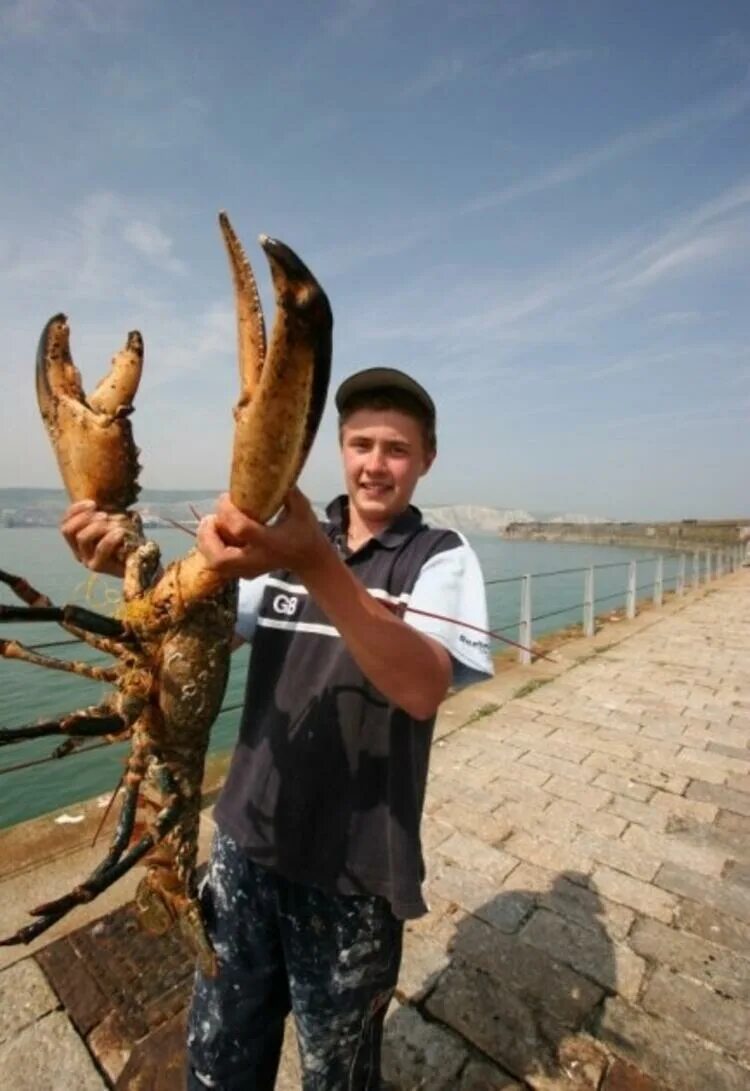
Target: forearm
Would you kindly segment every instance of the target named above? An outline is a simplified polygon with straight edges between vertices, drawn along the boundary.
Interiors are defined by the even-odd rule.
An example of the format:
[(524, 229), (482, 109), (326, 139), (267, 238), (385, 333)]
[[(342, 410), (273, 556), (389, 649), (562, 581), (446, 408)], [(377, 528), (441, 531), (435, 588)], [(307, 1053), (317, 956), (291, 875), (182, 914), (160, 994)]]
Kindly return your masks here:
[(449, 654), (441, 645), (410, 627), (370, 594), (331, 548), (320, 551), (314, 565), (301, 574), (309, 592), (340, 634), (356, 662), (370, 682), (390, 701), (417, 719), (427, 719), (435, 713), (449, 686), (452, 672)]

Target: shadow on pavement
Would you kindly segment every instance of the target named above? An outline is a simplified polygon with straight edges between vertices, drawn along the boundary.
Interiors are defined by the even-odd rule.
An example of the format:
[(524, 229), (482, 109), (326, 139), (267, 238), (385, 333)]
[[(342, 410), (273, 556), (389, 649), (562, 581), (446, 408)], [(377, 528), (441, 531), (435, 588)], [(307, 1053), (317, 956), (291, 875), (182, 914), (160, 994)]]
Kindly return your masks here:
[[(603, 919), (603, 904), (582, 873), (568, 871), (558, 874), (548, 890), (509, 889), (469, 913), (448, 905), (437, 920), (426, 918), (408, 929), (403, 997), (412, 1003), (394, 1006), (388, 1020), (384, 1071), (392, 1088), (467, 1091), (513, 1088), (527, 1083), (540, 1091), (596, 1091), (607, 1066), (607, 1054), (580, 1032), (588, 1026), (606, 994), (615, 990), (616, 974), (612, 943)], [(427, 974), (410, 973), (410, 965), (428, 967)]]

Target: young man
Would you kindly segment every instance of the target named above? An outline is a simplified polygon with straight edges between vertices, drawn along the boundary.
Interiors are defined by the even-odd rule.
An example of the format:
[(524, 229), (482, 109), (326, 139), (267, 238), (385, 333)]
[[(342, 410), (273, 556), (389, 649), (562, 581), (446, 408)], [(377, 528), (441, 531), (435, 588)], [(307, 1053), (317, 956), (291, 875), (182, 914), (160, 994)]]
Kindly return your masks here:
[[(300, 491), (290, 493), (282, 520), (269, 528), (254, 524), (225, 498), (199, 528), (198, 547), (215, 570), (241, 580), (238, 634), (253, 644), (239, 739), (215, 814), (217, 832), (201, 901), (221, 967), (216, 979), (197, 976), (188, 1035), (188, 1088), (269, 1089), (274, 1086), (285, 1016), (294, 1010), (306, 1091), (378, 1088), (383, 1018), (398, 977), (403, 920), (426, 912), (419, 829), (435, 713), (448, 688), (491, 675), (488, 648), (470, 631), (419, 612), (436, 613), (486, 629), (486, 605), (479, 563), (465, 541), (452, 531), (428, 529), (410, 502), (419, 478), (428, 472), (436, 454), (435, 407), (426, 390), (402, 372), (377, 367), (352, 376), (338, 389), (339, 433), (346, 492), (328, 507), (328, 523), (320, 524)], [(84, 526), (78, 555), (106, 564), (107, 546)]]

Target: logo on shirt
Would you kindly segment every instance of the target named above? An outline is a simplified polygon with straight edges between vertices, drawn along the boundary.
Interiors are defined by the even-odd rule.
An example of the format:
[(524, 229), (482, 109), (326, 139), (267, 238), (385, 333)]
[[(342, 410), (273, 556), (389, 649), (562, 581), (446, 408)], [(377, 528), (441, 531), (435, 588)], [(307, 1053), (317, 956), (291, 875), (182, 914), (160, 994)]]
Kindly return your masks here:
[(484, 652), (489, 652), (489, 644), (485, 641), (477, 639), (470, 639), (463, 634), (459, 634), (458, 639), (461, 642), (472, 648), (480, 650)]
[(281, 593), (275, 596), (272, 603), (274, 612), (287, 616), (291, 616), (295, 614), (298, 603), (298, 597)]

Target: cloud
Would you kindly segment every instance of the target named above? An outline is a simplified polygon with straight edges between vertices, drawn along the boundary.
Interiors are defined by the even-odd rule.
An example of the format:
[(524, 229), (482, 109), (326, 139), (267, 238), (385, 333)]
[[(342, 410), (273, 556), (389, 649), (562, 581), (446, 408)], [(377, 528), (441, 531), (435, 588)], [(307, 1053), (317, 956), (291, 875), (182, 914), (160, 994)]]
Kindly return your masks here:
[(717, 401), (707, 404), (676, 407), (622, 416), (606, 422), (607, 430), (630, 429), (634, 426), (643, 424), (664, 426), (669, 425), (692, 427), (720, 422), (727, 423), (745, 423), (750, 409), (750, 400), (726, 402)]
[(466, 68), (466, 63), (459, 55), (437, 57), (432, 61), (411, 81), (402, 88), (398, 96), (401, 101), (413, 100), (424, 96), (439, 88), (452, 83), (462, 75)]
[(122, 230), (123, 238), (140, 254), (147, 258), (154, 266), (168, 272), (182, 274), (185, 270), (184, 264), (172, 255), (173, 241), (155, 224), (136, 219), (125, 223)]
[(654, 324), (667, 327), (683, 326), (697, 321), (701, 316), (701, 312), (694, 310), (672, 310), (655, 316), (652, 320)]
[(53, 26), (57, 35), (75, 30), (82, 30), (95, 33), (108, 33), (119, 30), (129, 2), (113, 4), (98, 3), (94, 0), (11, 0), (0, 14), (0, 28), (20, 37), (32, 37), (44, 33)]
[(407, 229), (392, 228), (388, 230), (381, 229), (378, 234), (367, 239), (360, 235), (356, 241), (343, 242), (321, 250), (317, 260), (320, 269), (325, 271), (326, 278), (338, 276), (367, 262), (396, 256), (412, 249), (428, 237), (430, 230), (429, 225)]
[(662, 278), (687, 272), (693, 267), (725, 254), (740, 247), (745, 247), (747, 242), (746, 232), (738, 231), (736, 225), (728, 224), (720, 227), (715, 230), (703, 233), (666, 250), (635, 275), (620, 284), (620, 289), (624, 291), (647, 288)]
[(185, 85), (183, 77), (166, 63), (158, 72), (136, 65), (115, 64), (106, 70), (102, 79), (102, 94), (108, 100), (101, 110), (106, 122), (101, 128), (101, 141), (110, 143), (119, 150), (126, 146), (134, 156), (144, 152), (169, 149), (182, 146), (193, 147), (203, 146), (209, 137), (208, 121), (210, 112), (207, 102)]
[(465, 214), (474, 214), (505, 205), (528, 196), (567, 184), (646, 147), (672, 138), (701, 125), (730, 120), (746, 111), (750, 105), (750, 83), (746, 80), (709, 100), (643, 126), (625, 132), (611, 140), (493, 192), (474, 199), (466, 204), (461, 211)]
[(326, 22), (325, 28), (328, 33), (335, 37), (343, 37), (350, 33), (362, 23), (377, 6), (377, 0), (339, 0), (336, 9)]
[(501, 74), (509, 77), (518, 74), (550, 71), (589, 60), (595, 55), (593, 50), (575, 49), (556, 47), (529, 52), (506, 62), (501, 68)]
[(726, 256), (746, 245), (749, 230), (748, 215), (750, 208), (750, 177), (728, 188), (716, 197), (703, 202), (690, 211), (675, 220), (670, 228), (610, 270), (608, 280), (622, 292), (640, 291), (665, 278), (687, 272), (696, 267), (704, 268), (708, 261)]
[(414, 100), (453, 83), (461, 77), (470, 73), (482, 65), (490, 64), (493, 80), (507, 80), (520, 76), (551, 71), (587, 60), (594, 56), (593, 51), (558, 47), (530, 52), (509, 59), (497, 65), (487, 59), (487, 51), (470, 59), (455, 53), (437, 57), (431, 60), (416, 77), (402, 88), (398, 95), (399, 101)]
[[(424, 379), (448, 398), (489, 398), (500, 392), (535, 391), (573, 383), (613, 384), (631, 372), (672, 373), (677, 367), (682, 375), (710, 366), (729, 376), (744, 357), (735, 343), (715, 328), (716, 304), (708, 293), (700, 312), (673, 311), (654, 344), (653, 323), (665, 317), (663, 290), (690, 274), (699, 285), (710, 284), (722, 267), (746, 251), (750, 233), (750, 180), (745, 180), (694, 207), (648, 238), (640, 231), (609, 240), (603, 245), (568, 253), (522, 280), (508, 270), (478, 268), (472, 275), (464, 268), (459, 279), (451, 268), (431, 265), (427, 274), (417, 274), (358, 313), (340, 317), (360, 359), (389, 357), (394, 366), (425, 367)], [(624, 335), (613, 354), (612, 323), (627, 313)]]
[[(217, 385), (229, 386), (237, 370), (229, 366), (231, 358), (236, 354), (236, 318), (233, 308), (224, 301), (211, 301), (186, 320), (177, 300), (163, 302), (151, 324), (152, 330), (148, 338), (147, 346), (153, 365), (144, 369), (143, 389), (152, 392), (161, 388), (170, 388), (176, 379), (182, 382), (188, 374), (207, 374), (215, 376)], [(226, 366), (217, 363), (226, 358)]]
[(69, 297), (99, 301), (116, 295), (121, 299), (130, 298), (144, 305), (153, 298), (153, 292), (144, 290), (142, 282), (148, 269), (160, 273), (181, 274), (184, 270), (183, 264), (173, 253), (173, 242), (157, 221), (157, 214), (137, 202), (112, 191), (102, 190), (90, 193), (74, 206), (66, 216), (58, 216), (51, 225), (40, 225), (40, 234), (30, 238), (26, 233), (15, 244), (16, 258), (6, 270), (8, 278), (34, 283), (41, 291), (51, 285)]
[(750, 61), (750, 41), (745, 34), (735, 29), (723, 33), (717, 36), (711, 44), (711, 50), (714, 56), (723, 67), (728, 63), (740, 65), (746, 68)]

